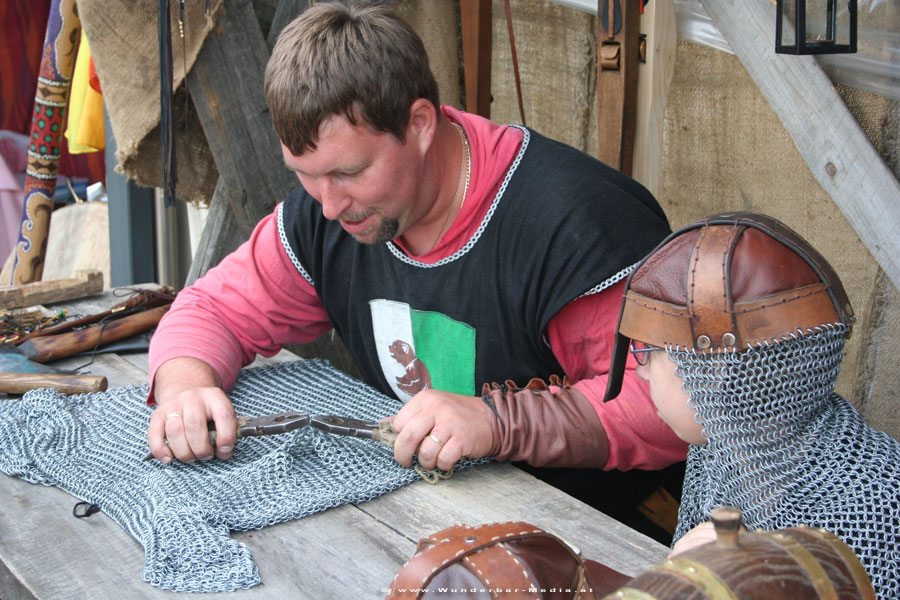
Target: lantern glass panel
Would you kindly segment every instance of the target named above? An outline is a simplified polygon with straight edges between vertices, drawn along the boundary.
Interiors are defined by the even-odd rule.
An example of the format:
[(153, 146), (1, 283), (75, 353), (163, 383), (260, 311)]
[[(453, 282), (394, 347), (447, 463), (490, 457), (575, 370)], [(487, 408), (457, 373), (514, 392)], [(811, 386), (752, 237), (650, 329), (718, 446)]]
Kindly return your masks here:
[(857, 0), (776, 0), (776, 53), (807, 54), (838, 53), (856, 52), (856, 14)]
[(794, 47), (797, 43), (794, 24), (797, 11), (797, 7), (796, 2), (789, 0), (785, 0), (778, 3), (778, 8), (780, 11), (780, 18), (777, 23), (780, 25), (781, 43), (784, 46)]
[(805, 5), (806, 45), (813, 45), (819, 44), (826, 45), (846, 45), (850, 43), (850, 13), (847, 0), (806, 0)]

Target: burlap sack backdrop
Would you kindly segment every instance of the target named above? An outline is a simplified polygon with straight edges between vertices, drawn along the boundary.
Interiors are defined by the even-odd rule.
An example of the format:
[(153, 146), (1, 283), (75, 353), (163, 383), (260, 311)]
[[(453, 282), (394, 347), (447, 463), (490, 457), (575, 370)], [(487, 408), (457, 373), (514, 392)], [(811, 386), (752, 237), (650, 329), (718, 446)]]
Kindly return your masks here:
[[(117, 145), (117, 170), (138, 183), (150, 187), (162, 187), (162, 173), (159, 124), (160, 118), (160, 58), (158, 40), (158, 9), (155, 0), (130, 1), (124, 0), (78, 0), (78, 9), (84, 31), (89, 40), (96, 69), (102, 85), (104, 101)], [(173, 0), (170, 7), (175, 99), (177, 198), (184, 200), (209, 200), (219, 175), (201, 128), (182, 84), (185, 73), (190, 70), (222, 4), (222, 0), (209, 0), (209, 13), (206, 0), (189, 0), (184, 3), (184, 38), (179, 34), (179, 3)]]

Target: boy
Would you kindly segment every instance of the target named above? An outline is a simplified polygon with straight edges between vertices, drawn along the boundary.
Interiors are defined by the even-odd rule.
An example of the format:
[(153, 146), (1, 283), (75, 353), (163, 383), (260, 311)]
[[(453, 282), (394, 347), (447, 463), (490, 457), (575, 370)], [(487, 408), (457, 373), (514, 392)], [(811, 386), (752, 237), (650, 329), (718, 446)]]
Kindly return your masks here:
[(871, 429), (851, 404), (833, 392), (846, 340), (855, 319), (839, 278), (822, 256), (797, 234), (771, 217), (747, 213), (724, 213), (711, 216), (672, 234), (643, 260), (627, 281), (605, 401), (617, 397), (629, 347), (638, 363), (638, 376), (649, 381), (651, 397), (661, 418), (690, 446), (676, 533), (675, 553), (711, 539), (705, 524), (713, 507), (731, 505), (741, 509), (746, 528), (774, 530), (804, 524), (829, 530), (843, 539), (858, 554), (880, 598), (900, 598), (900, 444), (888, 435)]

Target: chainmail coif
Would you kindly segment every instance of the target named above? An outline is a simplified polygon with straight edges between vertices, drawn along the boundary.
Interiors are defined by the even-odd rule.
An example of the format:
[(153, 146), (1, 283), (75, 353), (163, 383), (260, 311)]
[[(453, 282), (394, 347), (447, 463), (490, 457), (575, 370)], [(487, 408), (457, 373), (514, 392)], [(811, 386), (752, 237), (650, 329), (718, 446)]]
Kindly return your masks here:
[(690, 446), (676, 537), (676, 541), (698, 523), (708, 520), (712, 509), (723, 504), (740, 508), (747, 529), (780, 529), (801, 524), (829, 529), (851, 547), (864, 565), (879, 598), (900, 598), (900, 443), (888, 435), (870, 428), (855, 408), (832, 390), (841, 364), (847, 327), (841, 324), (820, 328), (815, 332), (740, 352), (707, 354), (668, 348), (669, 357), (675, 362), (708, 443)]
[[(19, 400), (0, 401), (0, 470), (31, 482), (56, 486), (83, 500), (95, 504), (142, 544), (146, 552), (142, 579), (167, 591), (218, 592), (252, 587), (260, 582), (258, 570), (246, 545), (231, 538), (228, 530), (250, 530), (305, 516), (346, 503), (367, 501), (420, 478), (416, 471), (394, 462), (392, 449), (377, 442), (330, 434), (308, 427), (286, 434), (238, 439), (232, 460), (166, 464), (141, 460), (147, 451), (146, 429), (152, 409), (144, 404), (149, 388), (145, 385), (70, 397), (48, 389), (33, 390)], [(322, 360), (308, 360), (243, 370), (230, 396), (238, 415), (255, 416), (293, 410), (374, 420), (395, 414), (401, 403), (344, 374)], [(457, 469), (474, 463), (464, 460)]]

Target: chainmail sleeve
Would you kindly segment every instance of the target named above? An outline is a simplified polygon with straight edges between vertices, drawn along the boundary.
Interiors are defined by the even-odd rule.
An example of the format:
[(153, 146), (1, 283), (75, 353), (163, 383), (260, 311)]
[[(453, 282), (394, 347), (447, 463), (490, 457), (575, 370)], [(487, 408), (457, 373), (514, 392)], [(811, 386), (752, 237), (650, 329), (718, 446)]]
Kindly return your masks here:
[[(232, 460), (170, 464), (141, 460), (147, 451), (146, 430), (151, 409), (144, 404), (147, 385), (69, 397), (49, 389), (34, 390), (18, 400), (0, 401), (0, 470), (33, 483), (59, 487), (82, 500), (95, 504), (143, 545), (146, 553), (142, 579), (165, 590), (196, 592), (219, 592), (251, 587), (261, 582), (249, 548), (230, 537), (229, 530), (246, 531), (302, 517), (342, 504), (369, 500), (420, 478), (414, 470), (395, 463), (391, 449), (377, 442), (329, 434), (309, 427), (276, 436), (239, 438)], [(338, 371), (324, 360), (305, 360), (242, 371), (230, 396), (238, 414), (252, 416), (295, 410), (373, 420), (395, 414), (401, 403)], [(473, 463), (463, 461), (457, 469)]]

